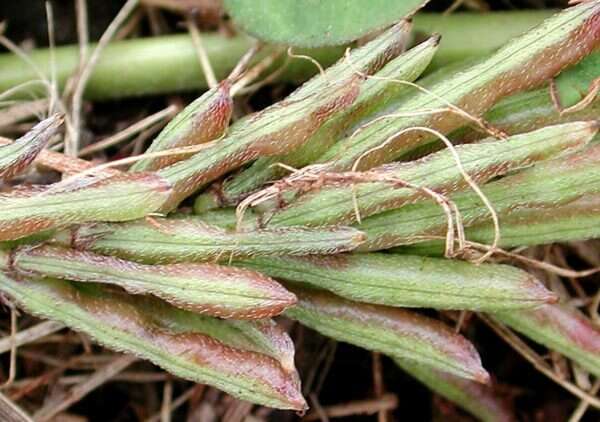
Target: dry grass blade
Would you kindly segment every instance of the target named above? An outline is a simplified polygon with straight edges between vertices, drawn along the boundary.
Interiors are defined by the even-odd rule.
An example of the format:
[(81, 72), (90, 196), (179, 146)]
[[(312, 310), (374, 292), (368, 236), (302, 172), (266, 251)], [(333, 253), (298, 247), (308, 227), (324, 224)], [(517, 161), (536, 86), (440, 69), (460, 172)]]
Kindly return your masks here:
[(30, 417), (20, 408), (14, 403), (7, 398), (4, 394), (0, 393), (0, 420), (8, 422), (33, 422), (33, 419)]
[(380, 398), (355, 401), (342, 404), (327, 406), (321, 408), (322, 412), (314, 411), (306, 415), (303, 419), (303, 421), (315, 421), (322, 420), (323, 415), (330, 418), (341, 418), (359, 415), (373, 415), (379, 412), (394, 410), (398, 404), (398, 397), (394, 394), (386, 394)]
[(74, 386), (66, 393), (64, 397), (56, 397), (41, 408), (34, 414), (35, 421), (43, 422), (51, 420), (59, 413), (67, 409), (88, 394), (103, 384), (110, 381), (114, 376), (122, 371), (132, 364), (138, 359), (134, 356), (126, 355), (117, 358), (99, 369), (87, 379), (79, 384)]
[(104, 33), (90, 56), (81, 67), (81, 70), (74, 89), (72, 104), (72, 118), (74, 130), (71, 138), (69, 138), (65, 144), (65, 151), (67, 155), (74, 156), (78, 155), (81, 132), (82, 111), (83, 96), (87, 83), (100, 56), (103, 50), (109, 43), (119, 28), (132, 12), (139, 2), (139, 0), (128, 0)]
[[(18, 347), (34, 342), (41, 338), (59, 331), (65, 327), (64, 324), (53, 321), (46, 321), (21, 331), (14, 336), (14, 344)], [(0, 354), (10, 351), (12, 340), (9, 338), (4, 338), (0, 340)]]
[(522, 340), (506, 327), (485, 316), (480, 315), (480, 318), (488, 325), (514, 349), (523, 357), (528, 361), (540, 372), (571, 393), (595, 408), (600, 410), (600, 399), (592, 396), (572, 383), (563, 379), (561, 376), (556, 374), (553, 369), (526, 344)]
[(79, 156), (83, 157), (105, 149), (119, 143), (144, 130), (169, 118), (173, 117), (179, 108), (173, 104), (139, 121), (120, 132), (107, 138), (81, 149), (79, 153)]

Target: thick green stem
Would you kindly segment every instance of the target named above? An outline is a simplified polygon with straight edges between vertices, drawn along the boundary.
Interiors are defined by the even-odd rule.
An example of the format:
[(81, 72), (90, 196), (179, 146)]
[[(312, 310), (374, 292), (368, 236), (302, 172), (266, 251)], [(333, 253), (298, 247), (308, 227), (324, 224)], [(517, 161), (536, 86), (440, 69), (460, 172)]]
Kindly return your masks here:
[[(194, 47), (189, 36), (185, 34), (146, 38), (114, 42), (107, 46), (95, 68), (86, 90), (86, 97), (90, 99), (105, 99), (203, 89), (207, 87)], [(414, 28), (417, 34), (434, 31), (441, 34), (444, 40), (442, 48), (434, 61), (438, 64), (489, 53), (514, 36), (532, 27), (549, 15), (548, 11), (530, 11), (526, 12), (511, 12), (478, 14), (455, 14), (446, 17), (438, 14), (417, 15)], [(208, 33), (201, 36), (217, 78), (223, 79), (251, 45), (252, 41), (244, 35), (229, 37)], [(12, 53), (0, 54), (0, 92), (39, 78), (34, 70)], [(59, 86), (63, 86), (70, 75), (74, 74), (78, 65), (78, 45), (56, 47), (55, 62)], [(308, 78), (316, 72), (314, 65), (304, 60), (294, 60), (281, 76), (281, 80), (297, 82)], [(306, 52), (325, 66), (332, 63), (343, 54), (344, 47), (336, 47)], [(31, 52), (31, 59), (47, 78), (50, 74), (50, 53), (48, 49), (38, 49)], [(44, 93), (43, 87), (28, 87), (28, 92)]]
[[(207, 85), (192, 42), (188, 35), (170, 35), (165, 36), (114, 42), (107, 46), (100, 58), (88, 83), (85, 94), (88, 99), (105, 99), (154, 94), (160, 94), (199, 89), (205, 89)], [(216, 34), (208, 33), (202, 35), (205, 48), (216, 75), (218, 79), (223, 79), (252, 45), (253, 41), (245, 36), (226, 37)], [(9, 53), (0, 55), (0, 92), (39, 78), (34, 69), (15, 55)], [(70, 76), (75, 73), (78, 65), (78, 46), (63, 46), (55, 49), (55, 62), (58, 85), (62, 88)], [(292, 65), (281, 76), (282, 80), (291, 81), (305, 80), (317, 71), (313, 64), (305, 60), (294, 60)], [(51, 73), (51, 55), (47, 48), (32, 51), (30, 58), (48, 79)], [(342, 47), (326, 49), (311, 50), (309, 54), (326, 66), (334, 62), (345, 51)], [(40, 94), (45, 92), (41, 86), (27, 88), (27, 93), (34, 92)]]

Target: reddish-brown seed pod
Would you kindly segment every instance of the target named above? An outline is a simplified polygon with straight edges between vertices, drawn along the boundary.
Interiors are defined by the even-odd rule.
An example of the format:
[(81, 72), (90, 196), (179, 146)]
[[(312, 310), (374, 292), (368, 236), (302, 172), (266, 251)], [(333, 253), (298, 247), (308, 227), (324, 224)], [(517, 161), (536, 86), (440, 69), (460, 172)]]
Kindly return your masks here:
[(61, 115), (56, 114), (39, 123), (23, 136), (11, 143), (0, 145), (0, 180), (7, 180), (24, 171), (35, 159), (45, 147), (53, 136), (57, 133), (64, 120)]
[[(148, 149), (147, 154), (165, 150), (201, 144), (216, 140), (224, 134), (229, 124), (233, 108), (233, 102), (230, 92), (231, 85), (228, 80), (224, 80), (217, 86), (207, 92), (190, 104), (173, 119), (161, 132)], [(138, 161), (131, 167), (131, 171), (152, 171), (160, 169), (189, 157), (191, 153), (152, 158), (148, 158)]]
[(122, 174), (100, 179), (76, 176), (71, 180), (66, 180), (50, 186), (42, 190), (34, 188), (21, 190), (0, 196), (0, 240), (14, 240), (46, 229), (66, 227), (72, 224), (100, 221), (126, 221), (142, 218), (158, 210), (164, 203), (170, 192), (170, 185), (166, 180), (153, 173), (136, 173), (134, 174)]
[(465, 378), (484, 383), (488, 382), (490, 376), (481, 365), (480, 357), (472, 344), (462, 336), (453, 332), (450, 328), (438, 321), (415, 313), (396, 308), (358, 303), (340, 298), (330, 293), (314, 290), (295, 288), (291, 290), (298, 296), (298, 304), (286, 311), (286, 315), (327, 336), (371, 350), (380, 352), (395, 358), (406, 359)]
[(214, 386), (239, 398), (268, 406), (284, 409), (305, 410), (306, 404), (300, 391), (300, 383), (296, 371), (288, 371), (273, 357), (260, 353), (240, 349), (232, 345), (241, 332), (233, 330), (228, 322), (215, 319), (206, 320), (207, 317), (180, 310), (151, 297), (132, 296), (120, 291), (92, 284), (77, 284), (55, 279), (31, 279), (16, 281), (0, 272), (0, 290), (9, 295), (28, 311), (39, 316), (59, 321), (78, 331), (84, 332), (98, 342), (115, 350), (130, 353), (150, 361), (176, 375), (197, 382)]

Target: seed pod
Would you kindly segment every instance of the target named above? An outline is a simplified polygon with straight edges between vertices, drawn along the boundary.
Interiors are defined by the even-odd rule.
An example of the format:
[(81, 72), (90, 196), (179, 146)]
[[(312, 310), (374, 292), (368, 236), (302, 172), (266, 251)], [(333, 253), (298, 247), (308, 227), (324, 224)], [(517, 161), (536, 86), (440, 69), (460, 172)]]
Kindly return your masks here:
[(63, 116), (56, 114), (39, 123), (28, 132), (24, 136), (9, 144), (0, 145), (0, 180), (7, 180), (22, 172), (32, 163), (39, 153), (43, 150), (50, 140), (58, 131), (63, 122)]
[(600, 329), (578, 311), (566, 305), (557, 304), (553, 305), (546, 305), (535, 310), (522, 310), (511, 312), (501, 312), (493, 314), (494, 318), (507, 325), (531, 339), (560, 353), (573, 360), (584, 368), (597, 376), (600, 376)]
[(10, 266), (12, 270), (22, 273), (82, 282), (91, 282), (111, 284), (119, 286), (132, 294), (152, 294), (178, 307), (195, 312), (225, 318), (255, 319), (275, 316), (296, 302), (295, 296), (273, 280), (256, 272), (209, 264), (144, 265), (110, 257), (58, 247), (44, 246), (35, 248), (23, 248), (15, 252), (11, 258)]
[[(584, 2), (560, 12), (537, 27), (510, 42), (488, 58), (469, 68), (433, 85), (430, 90), (434, 95), (420, 91), (399, 106), (393, 113), (409, 113), (421, 110), (447, 108), (450, 103), (475, 116), (480, 116), (502, 98), (517, 92), (537, 87), (559, 73), (566, 67), (576, 63), (595, 49), (600, 42), (600, 2)], [(435, 141), (435, 137), (418, 130), (407, 130), (416, 127), (427, 127), (447, 134), (468, 122), (463, 115), (448, 111), (414, 117), (403, 117), (386, 119), (371, 125), (355, 136), (339, 142), (318, 160), (323, 163), (330, 163), (324, 170), (331, 171), (349, 170), (361, 157), (359, 169), (369, 169), (393, 160), (418, 147)]]
[[(369, 176), (379, 176), (382, 181), (360, 183), (360, 172), (357, 176), (358, 182), (337, 182), (303, 195), (286, 207), (264, 217), (270, 226), (318, 225), (354, 223), (358, 213), (365, 217), (431, 197), (422, 192), (409, 187), (402, 187), (402, 181), (415, 186), (424, 187), (444, 195), (467, 188), (468, 185), (451, 151), (447, 149), (410, 163), (396, 163), (381, 167), (365, 175), (365, 180)], [(481, 183), (514, 170), (532, 165), (536, 162), (558, 157), (583, 149), (598, 131), (598, 124), (594, 122), (576, 122), (561, 125), (545, 127), (536, 131), (514, 136), (506, 140), (458, 146), (454, 149), (460, 158), (463, 170), (477, 183)]]
[(131, 220), (141, 218), (158, 210), (170, 195), (170, 185), (161, 177), (151, 173), (137, 173), (126, 175), (117, 175), (112, 177), (89, 181), (83, 177), (71, 182), (62, 182), (40, 189), (32, 188), (0, 196), (0, 240), (8, 240), (17, 239), (46, 229), (66, 227), (72, 224), (99, 221), (107, 221), (111, 222)]
[[(276, 163), (283, 163), (295, 168), (300, 168), (313, 162), (328, 150), (344, 132), (386, 107), (410, 89), (404, 84), (382, 78), (413, 82), (426, 68), (436, 51), (439, 43), (439, 37), (433, 37), (392, 60), (376, 74), (376, 78), (363, 81), (360, 85), (360, 94), (350, 107), (341, 110), (328, 121), (300, 147), (283, 155), (260, 158), (247, 169), (223, 182), (222, 186), (218, 184), (212, 189), (198, 197), (195, 203), (196, 212), (200, 213), (218, 207), (236, 205), (239, 201), (268, 182), (284, 175), (286, 171), (279, 167)], [(357, 64), (341, 62), (351, 70)]]
[[(233, 108), (233, 103), (230, 93), (230, 82), (225, 80), (190, 104), (182, 111), (166, 126), (152, 143), (146, 152), (151, 153), (176, 148), (201, 144), (217, 139), (223, 135), (228, 127)], [(157, 170), (184, 159), (188, 158), (191, 154), (180, 154), (164, 157), (148, 158), (138, 161), (131, 167), (130, 171), (150, 171)]]
[[(521, 93), (505, 98), (495, 105), (484, 117), (487, 122), (496, 128), (510, 134), (522, 133), (546, 126), (575, 121), (596, 120), (599, 112), (600, 105), (597, 100), (582, 110), (563, 114), (558, 109), (551, 96), (551, 88), (545, 87), (540, 89)], [(563, 71), (556, 79), (556, 98), (562, 107), (571, 107), (581, 101), (597, 77), (600, 66), (600, 52), (596, 52), (589, 55), (576, 65)], [(464, 141), (471, 141), (481, 138), (481, 133), (469, 127), (464, 127), (453, 132), (450, 136), (454, 139)]]
[(354, 249), (364, 240), (363, 234), (355, 229), (341, 227), (337, 228), (315, 229), (292, 228), (271, 230), (227, 231), (204, 223), (198, 219), (188, 218), (155, 220), (154, 222), (139, 221), (122, 224), (103, 224), (87, 225), (57, 234), (55, 238), (61, 244), (106, 255), (114, 255), (124, 259), (152, 264), (165, 263), (194, 262), (218, 259), (228, 260), (234, 258), (268, 255), (304, 255), (340, 253)]
[[(268, 406), (285, 409), (304, 410), (306, 405), (299, 390), (299, 382), (295, 373), (289, 373), (273, 358), (262, 354), (233, 348), (203, 333), (191, 329), (189, 319), (185, 330), (178, 323), (177, 312), (183, 312), (151, 299), (135, 297), (118, 292), (99, 288), (91, 284), (77, 285), (64, 281), (48, 279), (35, 279), (18, 282), (0, 273), (1, 291), (11, 296), (29, 312), (39, 316), (62, 322), (76, 330), (84, 332), (100, 343), (115, 350), (127, 352), (148, 360), (176, 375), (197, 382), (212, 385), (241, 399)], [(171, 327), (164, 318), (169, 308), (175, 311), (175, 318)], [(188, 319), (195, 318), (193, 314), (185, 313)]]
[(407, 359), (443, 371), (480, 382), (488, 382), (489, 376), (482, 367), (479, 356), (470, 342), (438, 321), (413, 313), (398, 309), (380, 306), (362, 304), (345, 300), (326, 292), (296, 288), (292, 290), (298, 297), (298, 304), (286, 311), (286, 315), (327, 336), (371, 350), (381, 352), (394, 358)]
[(395, 363), (406, 372), (425, 385), (429, 389), (453, 402), (470, 413), (478, 419), (484, 422), (509, 422), (516, 421), (515, 415), (506, 400), (502, 399), (494, 390), (493, 385), (485, 385), (468, 380), (446, 373), (428, 368), (410, 361), (395, 359)]
[[(530, 209), (525, 208), (516, 210), (503, 220), (501, 246), (506, 248), (582, 240), (600, 237), (600, 195), (587, 195), (570, 203), (550, 208)], [(489, 225), (484, 223), (469, 228), (466, 232), (468, 238), (474, 241), (482, 243), (488, 243), (491, 236), (491, 231)]]
[[(554, 160), (539, 164), (489, 184), (482, 187), (482, 191), (488, 199), (499, 217), (501, 229), (503, 225), (503, 221), (515, 212), (521, 213), (528, 209), (540, 211), (566, 204), (583, 197), (600, 193), (600, 174), (597, 170), (600, 160), (600, 145), (593, 145), (585, 150), (560, 160)], [(433, 237), (445, 237), (447, 230), (447, 218), (440, 206), (432, 201), (424, 201), (417, 204), (409, 205), (397, 210), (392, 210), (367, 218), (357, 227), (366, 233), (367, 241), (357, 249), (361, 251), (372, 251), (429, 240)], [(483, 205), (480, 198), (474, 192), (463, 192), (450, 197), (460, 211), (463, 225), (467, 227), (490, 220), (489, 210)]]
[(557, 297), (526, 272), (510, 266), (491, 264), (476, 265), (462, 261), (413, 256), (370, 253), (338, 255), (329, 257), (263, 257), (237, 262), (236, 265), (256, 270), (275, 278), (297, 282), (328, 290), (343, 297), (357, 301), (399, 307), (423, 307), (441, 309), (488, 311), (534, 307), (556, 301)]
[(371, 74), (377, 71), (391, 59), (402, 51), (406, 34), (403, 24), (398, 24), (367, 45), (352, 52), (347, 62), (343, 59), (336, 64), (307, 82), (284, 100), (242, 120), (232, 127), (227, 138), (186, 160), (161, 170), (160, 174), (173, 184), (175, 191), (163, 211), (171, 211), (187, 196), (226, 173), (258, 158), (275, 156), (288, 153), (302, 146), (333, 116), (351, 106), (358, 96), (360, 83), (363, 77), (360, 73)]

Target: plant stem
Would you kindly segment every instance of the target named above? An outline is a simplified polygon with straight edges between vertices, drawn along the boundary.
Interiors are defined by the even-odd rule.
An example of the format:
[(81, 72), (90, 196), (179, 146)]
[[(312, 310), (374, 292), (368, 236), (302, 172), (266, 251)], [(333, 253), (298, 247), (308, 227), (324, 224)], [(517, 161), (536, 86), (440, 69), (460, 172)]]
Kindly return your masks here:
[[(160, 94), (208, 88), (190, 36), (186, 35), (173, 35), (114, 42), (107, 46), (95, 67), (86, 88), (85, 95), (88, 99), (101, 100), (153, 94)], [(216, 34), (209, 33), (201, 35), (209, 58), (218, 79), (223, 79), (243, 55), (252, 45), (253, 41), (245, 36), (226, 37)], [(34, 70), (14, 54), (1, 54), (0, 59), (0, 92), (38, 78)], [(78, 69), (78, 46), (63, 46), (55, 49), (55, 62), (58, 85), (62, 88), (69, 77)], [(313, 64), (304, 60), (293, 60), (294, 65), (289, 67), (281, 76), (284, 81), (293, 81), (304, 80), (318, 71)], [(343, 54), (343, 47), (327, 49), (311, 50), (309, 54), (326, 67)], [(33, 50), (30, 56), (32, 60), (44, 75), (50, 76), (51, 55), (48, 49)], [(42, 89), (31, 89), (38, 94), (43, 94)], [(259, 55), (255, 60), (259, 60), (264, 55)], [(265, 49), (263, 54), (267, 54), (269, 49)]]
[[(171, 35), (114, 42), (107, 46), (95, 67), (85, 91), (86, 98), (97, 100), (205, 89), (207, 85), (190, 36), (186, 35)], [(549, 15), (547, 11), (529, 11), (476, 14), (454, 14), (447, 16), (436, 14), (423, 14), (416, 17), (414, 29), (418, 33), (434, 31), (443, 35), (443, 45), (435, 60), (436, 65), (489, 53), (514, 36), (537, 24)], [(218, 79), (223, 79), (252, 44), (251, 39), (242, 35), (227, 37), (207, 32), (201, 36), (209, 59)], [(14, 54), (0, 54), (0, 92), (38, 78), (35, 71)], [(54, 52), (58, 84), (62, 88), (67, 80), (78, 68), (79, 47), (75, 45), (57, 47)], [(280, 75), (280, 80), (298, 82), (306, 79), (316, 73), (314, 65), (304, 60), (293, 60), (290, 66)], [(325, 66), (332, 63), (343, 54), (344, 46), (304, 51)], [(51, 70), (49, 49), (35, 49), (29, 57), (48, 78)], [(43, 88), (32, 88), (31, 93), (44, 94)]]

